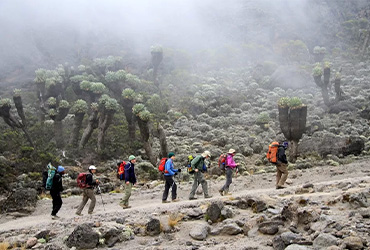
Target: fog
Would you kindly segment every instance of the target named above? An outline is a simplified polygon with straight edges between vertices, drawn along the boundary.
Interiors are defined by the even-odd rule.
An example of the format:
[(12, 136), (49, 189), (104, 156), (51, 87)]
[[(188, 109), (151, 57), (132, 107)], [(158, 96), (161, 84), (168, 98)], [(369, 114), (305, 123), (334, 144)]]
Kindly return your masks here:
[[(309, 0), (255, 0), (251, 1), (243, 0), (224, 1), (218, 0), (125, 0), (106, 0), (102, 1), (94, 0), (1, 0), (0, 5), (0, 81), (8, 80), (15, 72), (30, 73), (37, 67), (51, 67), (64, 62), (79, 63), (76, 54), (84, 53), (90, 57), (105, 56), (109, 54), (121, 54), (122, 50), (149, 55), (151, 45), (158, 44), (166, 47), (185, 50), (191, 52), (220, 47), (253, 42), (269, 46), (272, 38), (285, 37), (289, 39), (304, 39), (311, 46), (319, 41), (316, 23), (320, 16), (329, 14), (319, 9), (309, 8)], [(308, 37), (313, 33), (316, 37)]]

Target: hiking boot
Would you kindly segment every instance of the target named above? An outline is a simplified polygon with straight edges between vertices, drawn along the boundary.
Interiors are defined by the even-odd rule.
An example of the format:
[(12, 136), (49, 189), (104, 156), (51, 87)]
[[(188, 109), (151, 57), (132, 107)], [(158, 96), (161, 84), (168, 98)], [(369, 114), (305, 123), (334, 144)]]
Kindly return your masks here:
[(283, 189), (287, 187), (284, 186), (277, 186), (276, 189)]
[(131, 206), (123, 204), (121, 205), (123, 209), (127, 209), (132, 207)]
[(170, 201), (164, 200), (162, 200), (162, 203), (170, 203)]
[(203, 197), (205, 198), (205, 199), (214, 197), (212, 195), (208, 195)]
[(224, 195), (223, 190), (219, 190), (220, 195), (223, 196)]
[(78, 216), (82, 216), (82, 214), (80, 213), (76, 213), (78, 212), (74, 213)]
[(95, 214), (95, 212), (88, 212), (89, 215)]
[(51, 216), (52, 220), (58, 220), (60, 217), (56, 215), (53, 215)]
[(195, 197), (190, 197), (189, 200), (197, 200), (197, 198)]
[(232, 193), (228, 192), (227, 192), (223, 195), (228, 196), (232, 195)]
[(178, 199), (172, 199), (172, 202), (178, 202), (180, 200)]

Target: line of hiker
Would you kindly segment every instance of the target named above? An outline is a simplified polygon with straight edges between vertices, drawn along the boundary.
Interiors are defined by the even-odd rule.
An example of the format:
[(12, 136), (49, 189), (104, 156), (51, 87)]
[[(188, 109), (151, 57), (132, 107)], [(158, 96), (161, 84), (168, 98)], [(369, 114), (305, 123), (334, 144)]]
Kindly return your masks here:
[[(205, 199), (213, 197), (208, 190), (208, 184), (203, 174), (208, 171), (206, 162), (211, 156), (210, 151), (206, 151), (195, 157), (189, 155), (187, 166), (188, 173), (194, 175), (194, 180), (188, 199), (193, 200), (198, 199), (195, 196), (198, 186), (202, 184), (203, 193)], [(57, 169), (49, 163), (47, 167), (47, 171), (43, 173), (43, 185), (47, 191), (49, 189), (52, 199), (52, 219), (58, 219), (57, 214), (62, 205), (61, 193), (63, 190), (62, 178), (65, 173), (65, 168), (59, 165)], [(94, 177), (97, 169), (94, 165), (90, 165), (87, 173), (80, 173), (77, 178), (77, 185), (82, 189), (82, 201), (74, 214), (81, 216), (82, 211), (89, 199), (91, 200), (88, 210), (88, 214), (92, 214), (96, 204), (96, 200), (94, 192), (94, 188), (99, 186), (99, 181)], [(276, 165), (277, 172), (276, 175), (276, 189), (283, 189), (288, 176), (287, 164), (288, 163), (285, 151), (288, 145), (285, 141), (270, 143), (266, 156), (269, 162)], [(177, 194), (177, 185), (174, 176), (181, 172), (181, 168), (176, 169), (174, 164), (175, 156), (175, 152), (170, 152), (166, 158), (162, 158), (158, 168), (163, 174), (165, 185), (162, 197), (162, 203), (170, 203), (167, 199), (171, 188), (171, 199), (173, 203), (179, 201)], [(117, 163), (117, 177), (124, 182), (125, 190), (124, 195), (119, 204), (123, 209), (130, 208), (129, 201), (133, 187), (137, 182), (135, 171), (136, 158), (134, 155), (130, 155), (127, 163), (123, 161)], [(221, 196), (230, 195), (229, 189), (232, 182), (232, 178), (233, 174), (237, 175), (239, 163), (235, 162), (234, 157), (237, 151), (231, 148), (226, 154), (221, 154), (218, 161), (219, 168), (224, 171), (226, 176), (226, 183), (218, 190)]]

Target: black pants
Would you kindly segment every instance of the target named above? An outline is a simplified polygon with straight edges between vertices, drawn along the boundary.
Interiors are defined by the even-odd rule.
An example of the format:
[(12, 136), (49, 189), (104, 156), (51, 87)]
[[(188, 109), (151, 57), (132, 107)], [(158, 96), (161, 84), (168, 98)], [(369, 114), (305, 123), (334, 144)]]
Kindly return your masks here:
[(169, 191), (169, 190), (172, 186), (172, 200), (176, 199), (177, 197), (177, 186), (173, 179), (173, 176), (166, 176), (166, 175), (164, 176), (165, 180), (165, 189), (163, 195), (162, 200), (167, 200), (168, 195)]
[(57, 214), (61, 207), (63, 202), (62, 201), (61, 197), (60, 192), (55, 193), (53, 192), (50, 193), (52, 197), (52, 202), (53, 206), (51, 215), (53, 215), (53, 216)]

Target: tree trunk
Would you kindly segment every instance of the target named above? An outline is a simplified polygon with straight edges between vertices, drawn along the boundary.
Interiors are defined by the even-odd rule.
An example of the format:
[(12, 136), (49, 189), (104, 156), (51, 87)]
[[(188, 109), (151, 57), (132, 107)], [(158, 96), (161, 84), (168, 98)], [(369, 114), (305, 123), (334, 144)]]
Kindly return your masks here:
[(291, 144), (291, 148), (289, 156), (289, 161), (293, 163), (295, 162), (298, 156), (298, 141), (294, 140), (291, 140), (290, 143)]
[(156, 157), (154, 157), (153, 153), (152, 148), (149, 141), (150, 137), (149, 124), (147, 121), (144, 121), (139, 118), (137, 119), (142, 139), (143, 143), (143, 146), (148, 157), (150, 162), (155, 166), (156, 164)]
[(286, 139), (287, 138), (289, 140), (291, 139), (291, 135), (289, 117), (289, 107), (282, 107), (278, 106), (279, 118), (280, 127)]
[(331, 105), (330, 101), (327, 87), (323, 86), (321, 89), (322, 94), (324, 103), (326, 106), (330, 106)]
[(82, 124), (85, 114), (86, 113), (76, 113), (74, 119), (74, 123), (71, 138), (70, 143), (73, 148), (76, 148), (78, 145), (78, 141), (80, 133), (81, 127), (82, 129)]
[(160, 158), (167, 157), (168, 153), (168, 150), (166, 136), (163, 128), (160, 123), (158, 123), (157, 128), (158, 133), (159, 137), (161, 151), (160, 156)]
[(306, 128), (307, 107), (308, 106), (303, 106), (299, 108), (290, 109), (289, 116), (290, 128), (290, 132), (291, 138), (286, 138), (289, 140), (294, 140), (298, 142), (301, 138), (306, 129)]
[(15, 104), (15, 106), (17, 110), (17, 112), (22, 121), (23, 125), (26, 127), (27, 124), (26, 119), (23, 108), (23, 104), (22, 101), (21, 96), (13, 96), (13, 100)]
[(128, 99), (124, 99), (122, 106), (123, 106), (126, 119), (126, 120), (128, 124), (128, 131), (130, 143), (134, 141), (136, 136), (135, 137), (136, 126), (135, 121), (136, 123), (136, 118), (133, 114), (132, 110), (134, 103), (133, 101)]
[(336, 94), (335, 101), (337, 103), (342, 100), (343, 100), (343, 92), (340, 86), (341, 80), (342, 79), (336, 78), (334, 82), (334, 86)]
[(111, 124), (112, 124), (113, 117), (114, 115), (114, 111), (107, 111), (103, 112), (105, 113), (104, 117), (100, 117), (99, 121), (98, 130), (99, 130), (98, 135), (98, 143), (97, 141), (98, 152), (101, 153), (104, 145), (104, 140), (106, 131)]
[(54, 135), (56, 142), (56, 147), (60, 149), (62, 149), (64, 146), (64, 141), (63, 128), (63, 124), (61, 120), (55, 119), (54, 122)]
[(93, 110), (92, 113), (89, 118), (89, 122), (86, 128), (85, 129), (80, 141), (79, 148), (79, 149), (83, 149), (87, 143), (90, 138), (92, 133), (95, 128), (97, 128), (98, 122), (98, 110)]

